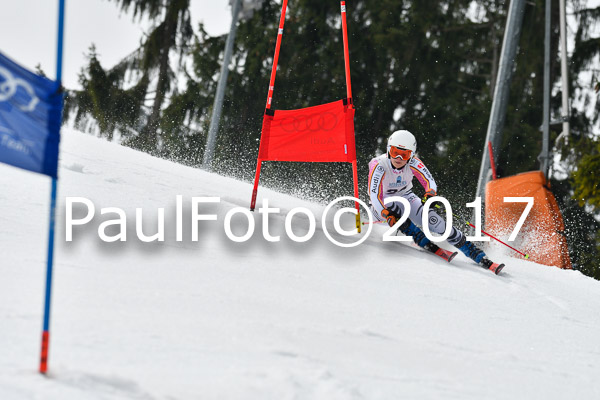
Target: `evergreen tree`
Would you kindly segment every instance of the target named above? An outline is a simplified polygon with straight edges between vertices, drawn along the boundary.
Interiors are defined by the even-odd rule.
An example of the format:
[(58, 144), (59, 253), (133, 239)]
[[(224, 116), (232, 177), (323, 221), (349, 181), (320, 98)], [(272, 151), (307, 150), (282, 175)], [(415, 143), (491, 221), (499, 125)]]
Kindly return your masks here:
[(77, 127), (84, 129), (89, 121), (89, 117), (93, 118), (101, 135), (111, 140), (116, 129), (126, 137), (130, 131), (135, 131), (139, 126), (140, 118), (143, 112), (143, 105), (147, 90), (148, 80), (144, 77), (134, 86), (126, 90), (122, 88), (126, 70), (126, 63), (121, 63), (108, 71), (104, 70), (98, 58), (95, 46), (91, 45), (88, 56), (89, 64), (79, 77), (79, 81), (83, 89), (79, 91), (68, 91), (64, 112), (66, 121), (71, 113), (75, 113), (74, 121)]
[(157, 73), (154, 97), (150, 113), (145, 124), (137, 136), (128, 142), (134, 147), (151, 152), (157, 150), (158, 140), (157, 134), (159, 129), (162, 108), (168, 92), (172, 89), (172, 82), (175, 76), (170, 64), (170, 52), (174, 50), (179, 51), (180, 59), (186, 52), (193, 33), (189, 8), (189, 0), (113, 0), (125, 11), (132, 8), (134, 13), (134, 18), (146, 16), (152, 21), (160, 21), (152, 29), (142, 44), (140, 51), (133, 67), (142, 73), (144, 78), (150, 80), (149, 76), (154, 72)]
[[(178, 53), (180, 70), (183, 71), (183, 62), (194, 36), (190, 17), (189, 0), (112, 0), (125, 11), (133, 9), (134, 19), (146, 17), (152, 22), (151, 30), (143, 40), (140, 47), (117, 66), (107, 71), (103, 70), (94, 51), (90, 54), (90, 63), (82, 75), (81, 80), (83, 88), (81, 92), (71, 94), (67, 111), (78, 109), (78, 121), (87, 113), (96, 119), (102, 132), (112, 131), (122, 124), (118, 121), (123, 119), (115, 105), (124, 102), (128, 106), (134, 106), (138, 108), (126, 110), (126, 119), (131, 116), (137, 117), (137, 129), (126, 134), (124, 143), (133, 147), (156, 154), (160, 153), (163, 144), (161, 126), (162, 112), (169, 94), (177, 94), (174, 81), (179, 74), (172, 69), (171, 60), (171, 53)], [(132, 83), (125, 79), (126, 74), (138, 82), (134, 82), (136, 101), (142, 95), (143, 101), (133, 104), (119, 95), (125, 92), (123, 87)], [(146, 100), (151, 103), (149, 110), (145, 110)]]
[[(572, 133), (573, 138), (568, 159), (571, 164), (577, 164), (573, 174), (574, 195), (581, 205), (587, 204), (600, 213), (600, 175), (598, 167), (600, 166), (600, 140), (593, 130), (600, 118), (600, 101), (591, 98), (598, 92), (600, 77), (600, 72), (597, 68), (598, 57), (600, 57), (600, 38), (591, 37), (590, 31), (594, 24), (600, 17), (600, 7), (593, 9), (582, 9), (577, 12), (579, 24), (575, 38), (576, 46), (572, 59), (571, 73), (576, 76), (582, 72), (587, 72), (592, 78), (588, 81), (572, 80), (571, 93), (575, 92), (576, 100), (584, 104), (584, 109), (579, 112), (575, 112), (571, 119), (575, 126)], [(591, 113), (586, 109), (595, 101), (596, 109)], [(595, 94), (588, 89), (595, 86)]]

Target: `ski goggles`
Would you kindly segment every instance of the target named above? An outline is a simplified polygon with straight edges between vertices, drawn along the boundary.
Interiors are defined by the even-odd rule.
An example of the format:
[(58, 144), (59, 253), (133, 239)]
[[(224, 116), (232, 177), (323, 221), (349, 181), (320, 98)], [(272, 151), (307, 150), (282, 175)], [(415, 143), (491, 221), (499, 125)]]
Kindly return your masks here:
[(394, 146), (390, 146), (389, 151), (389, 153), (390, 157), (395, 159), (399, 158), (406, 161), (410, 159), (412, 156), (412, 151), (410, 150), (397, 147)]

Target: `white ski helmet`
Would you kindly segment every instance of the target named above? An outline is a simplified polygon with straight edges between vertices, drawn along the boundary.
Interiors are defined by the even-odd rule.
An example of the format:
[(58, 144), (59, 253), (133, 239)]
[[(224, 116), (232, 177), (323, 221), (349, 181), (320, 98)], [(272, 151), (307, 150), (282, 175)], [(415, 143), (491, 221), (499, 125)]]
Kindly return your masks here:
[(412, 151), (411, 159), (415, 156), (416, 150), (416, 140), (413, 134), (407, 130), (397, 130), (388, 138), (387, 147), (388, 157), (390, 157), (390, 149), (392, 146)]

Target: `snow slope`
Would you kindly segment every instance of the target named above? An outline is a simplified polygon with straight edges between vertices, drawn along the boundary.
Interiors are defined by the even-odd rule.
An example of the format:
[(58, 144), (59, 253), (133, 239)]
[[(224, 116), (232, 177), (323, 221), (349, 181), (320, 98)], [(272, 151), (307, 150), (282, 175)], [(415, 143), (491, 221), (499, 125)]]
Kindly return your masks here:
[[(329, 243), (319, 224), (324, 206), (260, 188), (258, 206), (265, 198), (282, 213), (269, 216), (270, 235), (281, 235), (281, 242), (267, 242), (261, 233), (263, 215), (255, 211), (256, 229), (247, 243), (235, 243), (226, 236), (223, 225), (225, 214), (234, 207), (248, 207), (251, 185), (169, 162), (76, 132), (63, 130), (60, 176), (49, 370), (48, 378), (37, 374), (44, 294), (49, 178), (0, 164), (0, 399), (497, 399), (600, 399), (600, 311), (600, 283), (578, 273), (514, 259), (494, 248), (488, 252), (508, 265), (499, 277), (475, 265), (460, 254), (450, 265), (406, 245), (381, 242), (382, 227), (376, 227), (370, 237), (356, 248), (342, 248)], [(306, 243), (294, 243), (284, 232), (284, 217), (294, 207), (307, 207), (318, 217), (315, 236)], [(90, 198), (96, 208), (96, 217), (87, 225), (73, 229), (74, 242), (65, 242), (65, 196)], [(105, 243), (98, 238), (98, 226), (115, 215), (99, 215), (102, 207), (120, 207), (127, 213), (127, 242)], [(199, 242), (191, 241), (191, 197), (218, 196), (221, 203), (201, 206), (205, 212), (217, 212), (217, 221), (201, 221)], [(136, 237), (135, 208), (143, 208), (145, 234), (156, 232), (157, 208), (165, 208), (165, 242), (143, 243)], [(183, 195), (184, 241), (176, 241), (175, 195)], [(307, 218), (294, 217), (294, 232), (300, 236), (308, 230)], [(248, 226), (241, 214), (233, 218), (235, 235), (242, 235)], [(80, 218), (84, 210), (79, 206), (74, 214)], [(334, 235), (340, 242), (353, 239)]]

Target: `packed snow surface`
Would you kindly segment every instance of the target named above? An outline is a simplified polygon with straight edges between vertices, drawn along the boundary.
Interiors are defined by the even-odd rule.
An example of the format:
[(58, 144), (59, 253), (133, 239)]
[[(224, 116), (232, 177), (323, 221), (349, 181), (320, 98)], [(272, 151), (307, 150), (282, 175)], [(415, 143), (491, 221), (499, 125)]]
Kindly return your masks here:
[[(46, 378), (37, 372), (42, 324), (50, 183), (49, 178), (0, 164), (0, 399), (551, 399), (600, 399), (600, 283), (575, 271), (566, 271), (517, 259), (495, 246), (487, 254), (508, 265), (498, 277), (460, 255), (450, 264), (406, 244), (382, 242), (383, 226), (376, 226), (365, 243), (344, 249), (329, 242), (320, 224), (324, 207), (260, 187), (257, 208), (266, 200), (281, 211), (277, 214), (252, 213), (256, 225), (251, 239), (243, 243), (233, 242), (225, 232), (225, 217), (234, 207), (248, 208), (252, 185), (156, 158), (78, 132), (63, 130), (58, 199), (49, 371)], [(315, 236), (303, 243), (293, 242), (285, 232), (285, 217), (294, 207), (303, 207), (316, 216)], [(73, 242), (65, 240), (66, 197), (88, 198), (96, 208), (90, 223), (73, 227)], [(103, 242), (97, 232), (102, 223), (116, 219), (116, 214), (100, 212), (110, 207), (123, 209), (127, 219), (127, 242)], [(159, 209), (164, 207), (165, 241), (145, 243), (136, 235), (136, 207), (142, 210), (144, 235), (157, 233)], [(192, 240), (192, 198), (219, 197), (219, 202), (197, 204), (202, 214), (217, 214), (217, 220), (200, 220), (198, 241)], [(300, 212), (291, 219), (294, 235), (303, 236), (309, 231), (309, 217)], [(242, 212), (231, 217), (232, 233), (241, 238), (250, 225)], [(177, 195), (182, 196), (182, 241), (177, 241)], [(81, 202), (74, 205), (74, 218), (84, 218), (87, 208)], [(270, 237), (280, 236), (279, 242), (270, 242), (262, 236), (267, 216)], [(332, 233), (335, 239), (346, 244), (356, 238)], [(115, 225), (103, 229), (108, 236), (120, 232)], [(342, 216), (342, 227), (351, 226)]]

